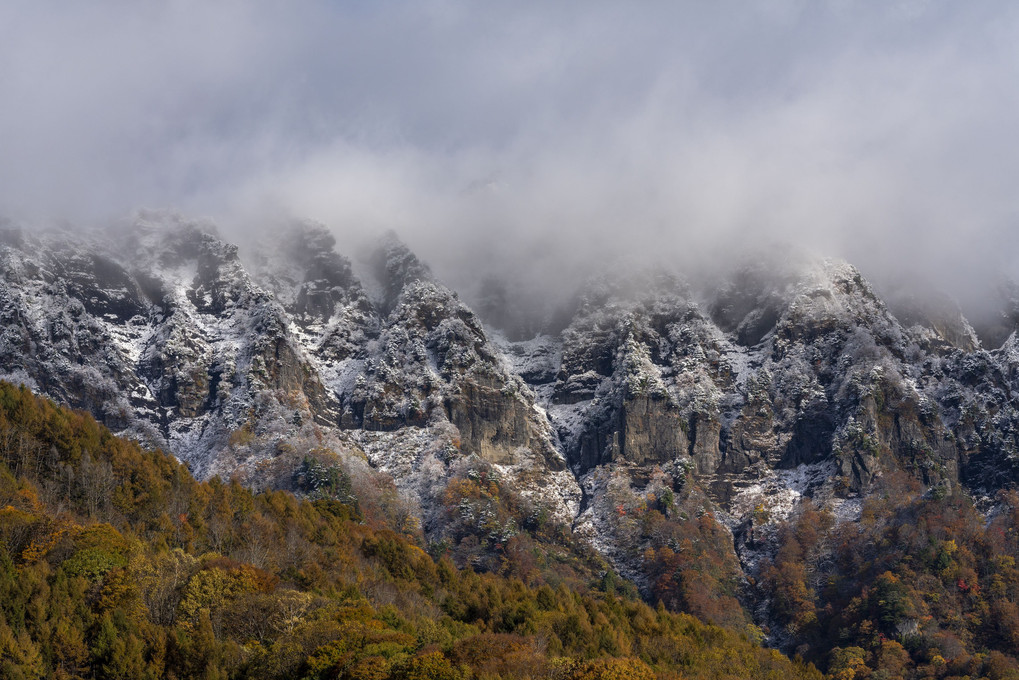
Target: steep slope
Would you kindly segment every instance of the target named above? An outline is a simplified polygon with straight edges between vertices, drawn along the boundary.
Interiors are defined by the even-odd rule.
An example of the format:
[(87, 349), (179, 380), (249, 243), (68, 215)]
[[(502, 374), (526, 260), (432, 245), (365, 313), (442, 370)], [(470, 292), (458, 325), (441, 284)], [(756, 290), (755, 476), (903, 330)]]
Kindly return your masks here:
[[(333, 420), (338, 405), (311, 371), (281, 306), (267, 293), (253, 285), (239, 259), (236, 248), (217, 239), (206, 225), (143, 218), (120, 233), (104, 234), (102, 240), (86, 240), (75, 235), (15, 236), (2, 249), (4, 332), (0, 361), (10, 376), (23, 379), (66, 404), (89, 409), (111, 427), (168, 448), (200, 475), (228, 474), (265, 456), (284, 437), (311, 436), (308, 427)], [(241, 430), (256, 434), (263, 445), (256, 451), (234, 447), (230, 439)]]
[(797, 638), (774, 612), (777, 589), (767, 586), (787, 530), (809, 511), (826, 512), (834, 528), (852, 521), (894, 480), (912, 479), (922, 494), (971, 496), (985, 512), (996, 512), (998, 492), (1017, 483), (1019, 344), (1014, 333), (991, 351), (952, 301), (892, 292), (886, 303), (856, 268), (843, 262), (796, 257), (735, 264), (711, 281), (686, 282), (673, 271), (620, 271), (587, 284), (555, 333), (515, 342), (489, 327), (392, 234), (354, 261), (340, 253), (334, 237), (321, 225), (295, 224), (242, 252), (219, 237), (212, 226), (165, 214), (145, 214), (116, 230), (87, 235), (5, 231), (0, 242), (0, 370), (65, 403), (87, 409), (119, 432), (165, 447), (201, 477), (234, 476), (254, 488), (337, 489), (339, 470), (390, 480), (400, 495), (397, 524), (421, 527), (434, 548), (491, 570), (510, 552), (552, 563), (571, 541), (583, 536), (647, 597), (727, 626), (745, 627), (751, 618), (768, 627), (773, 643), (794, 644)]
[[(588, 501), (578, 523), (618, 568), (655, 596), (662, 596), (656, 564), (643, 553), (674, 545), (675, 533), (690, 515), (710, 513), (731, 529), (747, 576), (756, 577), (761, 559), (768, 559), (774, 544), (768, 539), (808, 496), (843, 520), (857, 518), (863, 500), (880, 477), (901, 470), (928, 486), (959, 485), (980, 497), (1016, 483), (1015, 339), (991, 353), (980, 348), (974, 332), (957, 311), (914, 307), (906, 326), (893, 315), (855, 268), (840, 262), (787, 261), (746, 266), (706, 290), (697, 290), (666, 274), (599, 280), (583, 291), (573, 320), (559, 338), (506, 345), (543, 400)], [(655, 529), (623, 530), (633, 509), (662, 515)], [(724, 564), (727, 537), (713, 534), (715, 561)]]
[[(546, 415), (534, 406), (534, 394), (519, 377), (511, 373), (489, 340), (478, 318), (454, 293), (434, 280), (425, 265), (391, 234), (367, 258), (364, 283), (355, 276), (350, 262), (333, 251), (334, 239), (320, 226), (302, 225), (284, 235), (291, 245), (285, 260), (262, 255), (259, 274), (296, 321), (299, 343), (342, 409), (336, 422), (347, 441), (365, 453), (374, 466), (391, 474), (402, 488), (421, 504), (425, 526), (439, 530), (436, 499), (456, 466), (475, 458), (517, 481), (519, 491), (550, 511), (559, 521), (571, 521), (581, 494), (558, 449)], [(321, 300), (313, 317), (307, 314), (304, 300)]]
[(394, 478), (429, 528), (442, 532), (440, 498), (447, 482), (474, 459), (493, 466), (560, 521), (570, 522), (581, 494), (556, 447), (546, 415), (534, 406), (532, 393), (518, 377), (510, 374), (489, 342), (478, 318), (449, 290), (431, 278), (427, 268), (394, 237), (387, 237), (371, 255), (364, 285), (347, 259), (335, 252), (333, 237), (319, 225), (294, 225), (258, 251), (242, 259), (238, 248), (220, 239), (212, 225), (162, 213), (146, 213), (129, 224), (96, 234), (7, 232), (0, 256), (3, 268), (0, 296), (5, 322), (0, 347), (0, 364), (8, 378), (22, 380), (61, 401), (90, 411), (117, 430), (172, 451), (200, 477), (236, 475), (255, 487), (290, 487), (308, 451), (329, 463), (364, 457)]
[(457, 569), (447, 559), (433, 560), (409, 537), (373, 522), (364, 510), (329, 498), (302, 501), (284, 492), (253, 493), (236, 484), (196, 481), (171, 457), (114, 437), (86, 415), (57, 407), (7, 383), (0, 383), (0, 675), (6, 678), (374, 678), (378, 680), (559, 677), (565, 680), (630, 677), (648, 680), (657, 677), (728, 678), (734, 673), (761, 678), (821, 678), (813, 667), (793, 662), (739, 634), (703, 624), (688, 616), (658, 611), (626, 594), (592, 588), (586, 581), (533, 582)]

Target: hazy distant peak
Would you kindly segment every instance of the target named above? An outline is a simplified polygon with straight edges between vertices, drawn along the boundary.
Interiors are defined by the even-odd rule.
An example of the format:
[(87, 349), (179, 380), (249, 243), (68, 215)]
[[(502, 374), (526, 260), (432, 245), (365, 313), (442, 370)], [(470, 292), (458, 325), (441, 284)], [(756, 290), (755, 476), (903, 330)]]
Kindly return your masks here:
[(220, 230), (212, 219), (191, 217), (173, 209), (140, 209), (134, 213), (132, 217), (113, 226), (126, 231), (130, 231), (141, 236), (148, 236), (165, 237), (169, 235), (186, 235), (194, 237), (205, 235), (216, 238), (220, 238)]
[(367, 259), (369, 265), (368, 272), (378, 285), (377, 293), (381, 298), (377, 301), (386, 314), (394, 308), (401, 293), (405, 287), (414, 282), (422, 280), (433, 280), (430, 268), (417, 257), (393, 231), (388, 231), (378, 240), (377, 245), (370, 249)]

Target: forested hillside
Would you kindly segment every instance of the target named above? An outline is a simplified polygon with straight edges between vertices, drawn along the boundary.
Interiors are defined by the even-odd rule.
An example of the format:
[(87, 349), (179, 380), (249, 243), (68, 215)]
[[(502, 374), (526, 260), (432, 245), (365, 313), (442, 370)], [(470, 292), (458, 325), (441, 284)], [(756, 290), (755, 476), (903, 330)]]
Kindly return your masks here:
[(928, 490), (906, 475), (887, 475), (865, 502), (860, 522), (836, 524), (830, 514), (808, 505), (798, 517), (781, 531), (776, 559), (764, 569), (760, 585), (770, 602), (772, 616), (785, 629), (779, 633), (805, 658), (826, 662), (837, 677), (861, 678), (926, 677), (951, 678), (1019, 678), (1015, 656), (1019, 653), (1019, 571), (1015, 563), (1019, 550), (1019, 496), (1013, 491), (1000, 492), (994, 512), (982, 517), (968, 495), (940, 487)]
[(385, 513), (385, 491), (361, 504), (335, 476), (314, 501), (279, 492), (254, 494), (235, 483), (197, 481), (171, 457), (115, 437), (87, 415), (61, 408), (4, 382), (0, 387), (0, 676), (9, 678), (347, 678), (353, 680), (507, 678), (613, 679), (692, 678), (821, 678), (819, 671), (760, 646), (750, 629), (735, 632), (645, 604), (617, 587), (610, 573), (592, 573), (582, 564), (540, 565), (537, 558), (556, 554), (532, 547), (532, 563), (506, 552), (504, 564), (485, 574), (457, 568), (447, 556), (434, 559), (417, 544), (412, 523), (393, 531)]

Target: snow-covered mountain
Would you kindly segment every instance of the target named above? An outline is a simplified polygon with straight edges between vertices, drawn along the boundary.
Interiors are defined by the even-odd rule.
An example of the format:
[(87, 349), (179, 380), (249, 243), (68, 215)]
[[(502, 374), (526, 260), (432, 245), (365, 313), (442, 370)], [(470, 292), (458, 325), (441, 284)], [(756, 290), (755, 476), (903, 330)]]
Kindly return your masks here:
[(445, 517), (437, 506), (445, 483), (467, 460), (488, 466), (533, 505), (575, 529), (640, 586), (649, 587), (640, 552), (651, 534), (633, 524), (627, 509), (657, 503), (674, 524), (708, 512), (727, 527), (748, 576), (775, 528), (807, 497), (852, 520), (876, 478), (899, 470), (931, 486), (963, 487), (980, 498), (1019, 481), (1019, 344), (1006, 309), (992, 335), (1004, 344), (987, 348), (953, 303), (898, 295), (884, 302), (856, 268), (844, 262), (789, 259), (739, 266), (710, 284), (685, 282), (677, 272), (628, 272), (591, 281), (582, 288), (562, 330), (516, 343), (485, 323), (394, 236), (386, 238), (365, 258), (349, 260), (322, 226), (298, 224), (244, 252), (221, 239), (212, 225), (165, 214), (141, 214), (131, 225), (86, 235), (7, 229), (0, 236), (0, 373), (64, 403), (89, 410), (112, 429), (168, 449), (200, 476), (236, 476), (253, 487), (289, 486), (308, 457), (367, 467), (392, 479), (421, 518), (425, 532), (440, 535)]

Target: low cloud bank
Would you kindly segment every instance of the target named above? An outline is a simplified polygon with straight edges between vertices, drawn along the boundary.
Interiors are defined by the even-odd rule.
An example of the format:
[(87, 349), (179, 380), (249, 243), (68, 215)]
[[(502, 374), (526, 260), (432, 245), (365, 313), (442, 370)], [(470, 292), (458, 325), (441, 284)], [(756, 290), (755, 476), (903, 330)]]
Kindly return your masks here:
[(180, 2), (149, 4), (108, 0), (75, 7), (13, 1), (0, 8), (0, 211), (19, 219), (98, 223), (141, 206), (167, 206), (214, 217), (238, 238), (266, 223), (297, 216), (322, 221), (344, 239), (393, 228), (450, 283), (467, 291), (487, 276), (516, 281), (524, 298), (538, 290), (566, 290), (582, 277), (629, 262), (708, 268), (722, 266), (735, 250), (776, 242), (850, 259), (876, 280), (915, 272), (961, 298), (978, 301), (992, 273), (1016, 274), (1018, 196), (1010, 183), (1019, 174), (1017, 10), (1011, 3), (857, 2), (653, 3), (640, 8), (609, 3), (508, 3), (500, 6), (456, 1), (370, 3)]

